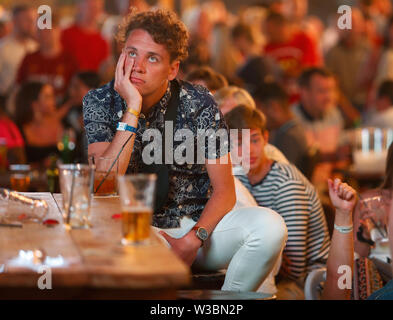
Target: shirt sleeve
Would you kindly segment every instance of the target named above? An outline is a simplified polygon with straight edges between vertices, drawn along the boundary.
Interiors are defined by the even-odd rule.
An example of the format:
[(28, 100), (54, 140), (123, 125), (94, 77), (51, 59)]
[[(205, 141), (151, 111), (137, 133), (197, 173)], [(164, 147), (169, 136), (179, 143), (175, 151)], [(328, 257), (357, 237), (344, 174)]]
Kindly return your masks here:
[(327, 227), (322, 208), (319, 201), (317, 204), (307, 193), (303, 184), (297, 181), (285, 181), (279, 189), (279, 194), (275, 198), (275, 209), (284, 219), (288, 229), (288, 238), (284, 253), (290, 262), (289, 269), (289, 277), (293, 279), (297, 279), (305, 276), (314, 262), (326, 261), (329, 248), (329, 239), (327, 231)]
[(217, 159), (229, 153), (228, 129), (223, 116), (210, 93), (208, 93), (201, 97), (200, 102), (203, 106), (198, 112), (195, 119), (196, 120), (197, 134), (198, 140), (204, 135), (204, 144), (203, 144), (205, 159)]
[(112, 119), (111, 111), (106, 102), (107, 99), (100, 97), (97, 90), (92, 90), (87, 93), (83, 99), (83, 111), (84, 125), (87, 137), (88, 145), (97, 142), (111, 142), (113, 139), (116, 132), (116, 123)]

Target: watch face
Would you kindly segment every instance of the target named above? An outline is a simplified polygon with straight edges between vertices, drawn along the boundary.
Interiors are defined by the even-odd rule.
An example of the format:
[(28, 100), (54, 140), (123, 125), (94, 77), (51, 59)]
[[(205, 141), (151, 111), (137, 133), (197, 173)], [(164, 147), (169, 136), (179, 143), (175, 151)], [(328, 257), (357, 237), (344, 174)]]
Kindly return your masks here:
[(201, 227), (202, 228), (199, 228), (197, 232), (199, 237), (200, 237), (200, 239), (204, 241), (208, 239), (208, 234), (207, 230)]

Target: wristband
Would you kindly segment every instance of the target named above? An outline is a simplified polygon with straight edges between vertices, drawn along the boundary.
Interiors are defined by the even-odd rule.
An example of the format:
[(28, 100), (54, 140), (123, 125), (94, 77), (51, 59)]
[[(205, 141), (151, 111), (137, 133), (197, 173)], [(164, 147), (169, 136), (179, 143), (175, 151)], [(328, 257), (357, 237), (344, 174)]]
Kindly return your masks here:
[(119, 122), (117, 126), (117, 130), (120, 131), (129, 131), (135, 133), (136, 133), (137, 129), (135, 127), (131, 126), (126, 123), (122, 122)]
[(128, 112), (132, 114), (133, 115), (138, 118), (140, 114), (140, 112), (138, 112), (132, 109), (133, 108), (128, 108), (127, 111)]
[(339, 232), (344, 234), (351, 233), (353, 230), (353, 225), (347, 226), (337, 226), (335, 223), (334, 225), (334, 229), (338, 230)]

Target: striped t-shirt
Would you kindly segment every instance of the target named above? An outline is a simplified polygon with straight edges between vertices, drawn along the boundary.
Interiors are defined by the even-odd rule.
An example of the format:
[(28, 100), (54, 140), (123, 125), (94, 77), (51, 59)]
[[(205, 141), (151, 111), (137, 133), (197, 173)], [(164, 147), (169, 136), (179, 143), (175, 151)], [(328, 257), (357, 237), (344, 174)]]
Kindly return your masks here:
[(326, 263), (330, 245), (330, 240), (326, 221), (321, 204), (315, 189), (312, 185), (300, 172), (294, 165), (274, 162), (271, 169), (261, 181), (252, 185), (246, 176), (237, 176), (241, 182), (245, 185), (256, 200), (258, 205), (270, 208), (280, 214), (284, 219), (286, 223), (288, 231), (288, 240), (284, 252), (289, 261), (289, 273), (288, 277), (295, 279), (303, 277), (312, 269), (312, 265), (316, 263)]

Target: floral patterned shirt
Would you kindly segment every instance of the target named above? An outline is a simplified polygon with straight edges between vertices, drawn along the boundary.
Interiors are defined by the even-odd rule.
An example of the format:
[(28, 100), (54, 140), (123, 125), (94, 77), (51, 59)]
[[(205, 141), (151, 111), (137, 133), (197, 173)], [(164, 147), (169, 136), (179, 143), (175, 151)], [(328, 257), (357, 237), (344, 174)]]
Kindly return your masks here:
[[(176, 162), (177, 157), (169, 167), (169, 186), (168, 199), (163, 207), (153, 215), (153, 225), (160, 228), (173, 228), (180, 227), (180, 218), (186, 215), (190, 216), (194, 221), (198, 220), (207, 202), (211, 195), (212, 189), (204, 160), (220, 158), (229, 152), (227, 139), (221, 139), (220, 133), (224, 132), (228, 138), (227, 127), (214, 99), (210, 92), (202, 86), (194, 85), (183, 81), (179, 81), (180, 88), (179, 103), (177, 110), (176, 121), (174, 125), (175, 139), (173, 147), (174, 150), (187, 139), (184, 135), (180, 141), (176, 138), (176, 132), (181, 129), (186, 129), (193, 134), (194, 150), (196, 156), (198, 145), (202, 150), (203, 160), (181, 163)], [(114, 89), (111, 81), (100, 88), (89, 91), (83, 101), (84, 124), (89, 144), (97, 142), (111, 142), (115, 135), (117, 125), (126, 110), (125, 102)], [(152, 107), (147, 115), (139, 118), (134, 145), (127, 173), (138, 173), (142, 163), (142, 150), (152, 141), (144, 141), (142, 137), (146, 129), (157, 129), (162, 135), (164, 127), (164, 117), (173, 89), (173, 85), (169, 85), (166, 92), (159, 102)], [(209, 143), (198, 144), (198, 141), (214, 139), (215, 148), (210, 148)], [(204, 130), (208, 130), (202, 140)]]

